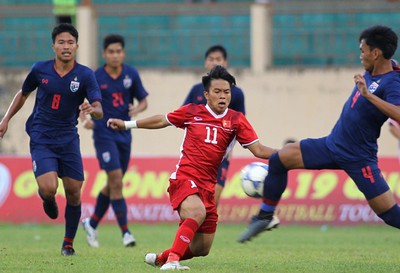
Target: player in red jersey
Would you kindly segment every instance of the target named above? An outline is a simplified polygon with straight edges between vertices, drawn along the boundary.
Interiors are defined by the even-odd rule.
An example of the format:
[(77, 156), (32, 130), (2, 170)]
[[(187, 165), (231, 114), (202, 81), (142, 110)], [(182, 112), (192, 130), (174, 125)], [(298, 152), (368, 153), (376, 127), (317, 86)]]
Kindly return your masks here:
[(178, 212), (181, 220), (172, 247), (159, 254), (151, 253), (146, 254), (145, 262), (154, 266), (161, 266), (160, 270), (186, 270), (190, 268), (180, 264), (180, 260), (189, 259), (193, 257), (208, 255), (214, 239), (218, 218), (217, 209), (214, 197), (215, 187), (218, 168), (225, 154), (227, 154), (235, 141), (239, 142), (244, 148), (248, 148), (256, 157), (267, 159), (277, 150), (265, 146), (261, 144), (256, 133), (244, 115), (228, 108), (231, 98), (231, 87), (236, 84), (234, 77), (222, 66), (216, 66), (202, 79), (207, 105), (187, 104), (165, 115), (157, 115), (135, 121), (124, 121), (120, 119), (108, 119), (108, 126), (114, 129), (119, 130), (134, 128), (157, 129), (164, 128), (171, 125), (185, 130), (184, 139), (181, 148), (181, 155), (175, 171), (170, 177), (168, 190), (172, 207)]

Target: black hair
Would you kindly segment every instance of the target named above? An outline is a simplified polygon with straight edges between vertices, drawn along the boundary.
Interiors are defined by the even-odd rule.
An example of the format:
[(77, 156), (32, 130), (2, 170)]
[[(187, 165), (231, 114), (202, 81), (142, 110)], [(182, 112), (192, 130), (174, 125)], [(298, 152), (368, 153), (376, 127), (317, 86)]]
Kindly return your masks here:
[(111, 44), (116, 43), (120, 43), (123, 49), (125, 46), (125, 42), (124, 37), (118, 34), (110, 34), (106, 36), (103, 41), (103, 49), (105, 50)]
[(225, 80), (229, 82), (230, 87), (232, 87), (232, 85), (236, 85), (236, 81), (235, 78), (222, 66), (218, 65), (211, 69), (211, 70), (208, 74), (202, 77), (202, 81), (204, 89), (204, 90), (208, 92), (212, 80), (217, 79), (221, 79)]
[(211, 53), (216, 52), (221, 52), (223, 56), (223, 57), (226, 61), (228, 57), (226, 49), (221, 45), (214, 45), (207, 49), (206, 53), (205, 54), (204, 58), (207, 59), (207, 58)]
[(53, 28), (52, 37), (53, 45), (55, 42), (56, 36), (60, 34), (60, 33), (67, 32), (71, 34), (76, 40), (77, 43), (78, 41), (78, 36), (79, 38), (78, 32), (75, 27), (71, 24), (67, 23), (62, 23)]
[(359, 38), (359, 42), (365, 40), (366, 45), (368, 45), (371, 50), (377, 48), (381, 50), (385, 59), (390, 59), (394, 54), (397, 48), (398, 38), (395, 32), (389, 27), (380, 25), (376, 25), (362, 31)]

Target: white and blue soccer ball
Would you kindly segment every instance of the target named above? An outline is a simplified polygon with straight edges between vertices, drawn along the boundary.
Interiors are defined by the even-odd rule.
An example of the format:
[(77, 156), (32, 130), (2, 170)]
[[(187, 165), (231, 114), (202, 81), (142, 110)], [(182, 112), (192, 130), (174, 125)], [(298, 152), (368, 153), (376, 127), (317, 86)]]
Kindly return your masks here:
[(268, 165), (264, 163), (260, 162), (253, 162), (242, 168), (241, 173), (241, 185), (244, 192), (250, 197), (257, 198), (261, 198), (263, 194), (264, 181), (268, 173)]

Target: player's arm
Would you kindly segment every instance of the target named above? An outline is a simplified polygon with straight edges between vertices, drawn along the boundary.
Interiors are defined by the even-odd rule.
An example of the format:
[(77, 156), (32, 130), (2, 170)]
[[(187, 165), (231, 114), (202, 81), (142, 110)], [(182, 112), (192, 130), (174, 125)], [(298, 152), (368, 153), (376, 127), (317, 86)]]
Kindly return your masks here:
[(366, 83), (364, 78), (361, 74), (357, 74), (354, 76), (354, 80), (357, 85), (358, 89), (363, 97), (364, 97), (378, 108), (382, 113), (395, 120), (400, 120), (400, 107), (386, 101), (371, 93), (367, 88)]
[(392, 135), (399, 140), (400, 140), (400, 128), (389, 122), (389, 130)]
[(137, 106), (132, 105), (134, 104), (129, 104), (129, 115), (130, 117), (134, 117), (138, 114), (142, 112), (147, 109), (148, 105), (147, 99), (146, 97), (139, 101)]
[(0, 123), (0, 138), (2, 138), (6, 132), (8, 128), (8, 123), (11, 118), (21, 109), (28, 97), (30, 93), (23, 93), (21, 89), (14, 97), (8, 109)]
[(279, 150), (275, 149), (265, 146), (258, 141), (255, 142), (251, 144), (246, 147), (247, 148), (253, 153), (253, 155), (259, 158), (268, 159), (274, 153), (278, 151)]
[(101, 104), (99, 101), (95, 101), (91, 103), (91, 104), (87, 102), (82, 103), (79, 108), (83, 113), (85, 115), (92, 115), (90, 116), (94, 119), (101, 119), (103, 116), (103, 112)]
[(126, 121), (124, 121), (120, 119), (112, 119), (112, 118), (107, 121), (107, 126), (110, 127), (115, 130), (126, 130), (134, 128), (153, 129), (157, 129), (164, 128), (171, 125), (167, 120), (165, 116), (163, 115), (156, 115), (154, 116), (138, 120)]

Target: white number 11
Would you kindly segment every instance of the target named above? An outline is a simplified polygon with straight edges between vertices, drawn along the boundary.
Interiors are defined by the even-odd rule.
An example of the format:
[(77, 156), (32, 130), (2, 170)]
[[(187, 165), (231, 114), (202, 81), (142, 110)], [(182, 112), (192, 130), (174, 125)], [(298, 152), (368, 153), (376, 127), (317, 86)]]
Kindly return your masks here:
[(212, 128), (213, 134), (213, 138), (211, 141), (211, 129), (210, 127), (206, 127), (207, 132), (207, 136), (205, 140), (206, 143), (217, 144), (217, 128)]

